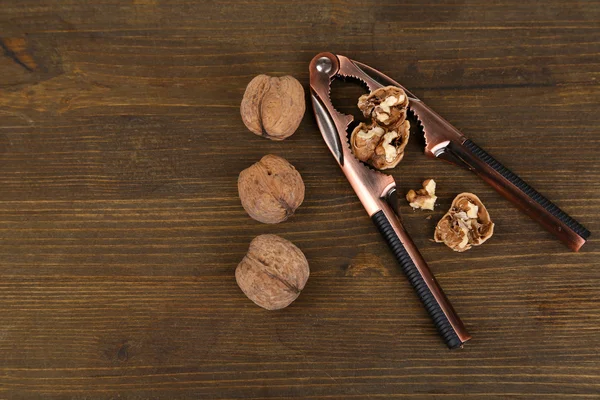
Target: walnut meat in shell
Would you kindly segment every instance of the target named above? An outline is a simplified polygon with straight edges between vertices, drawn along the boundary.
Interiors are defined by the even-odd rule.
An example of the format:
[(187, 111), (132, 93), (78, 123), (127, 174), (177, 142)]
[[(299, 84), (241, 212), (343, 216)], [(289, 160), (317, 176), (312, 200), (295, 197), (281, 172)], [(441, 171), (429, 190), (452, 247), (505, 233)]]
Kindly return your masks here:
[(305, 256), (299, 248), (289, 241), (276, 235), (267, 234), (258, 236), (251, 242), (247, 253), (236, 269), (235, 273), (237, 284), (248, 298), (258, 305), (268, 310), (275, 310), (285, 308), (295, 300), (303, 289), (309, 277), (309, 266)]
[(423, 188), (416, 191), (411, 190), (407, 193), (406, 198), (410, 206), (414, 209), (434, 210), (435, 201), (437, 200), (437, 196), (435, 194), (436, 186), (436, 182), (432, 179), (426, 179), (422, 184)]
[(460, 252), (468, 250), (473, 246), (481, 245), (493, 235), (494, 225), (486, 208), (478, 197), (471, 193), (460, 193), (453, 201), (450, 209), (437, 224), (434, 235), (435, 241), (443, 243), (455, 251)]
[(363, 161), (380, 170), (394, 168), (404, 158), (404, 150), (408, 142), (410, 131), (410, 125), (408, 121), (403, 121), (400, 125), (381, 126), (376, 123), (369, 125), (362, 123), (357, 126), (352, 133), (350, 141), (352, 151), (359, 160)]
[(376, 148), (374, 154), (371, 159), (370, 164), (374, 167), (380, 170), (395, 168), (404, 156), (404, 150), (408, 142), (410, 131), (410, 126), (409, 122), (405, 120), (403, 123), (389, 127)]
[(383, 128), (375, 124), (368, 125), (364, 123), (360, 123), (354, 130), (351, 135), (351, 147), (355, 156), (361, 161), (365, 162), (369, 161), (374, 154), (376, 148), (385, 132)]
[(406, 118), (408, 103), (408, 97), (403, 89), (393, 86), (388, 86), (376, 90), (359, 98), (358, 106), (365, 116), (382, 125), (388, 126), (402, 123)]
[(274, 140), (283, 140), (293, 134), (297, 129), (305, 112), (305, 96), (303, 86), (293, 76), (273, 77), (265, 75), (258, 75), (248, 84), (243, 97), (240, 109), (242, 119), (247, 128), (256, 134)]
[(282, 157), (271, 155), (266, 155), (258, 162), (241, 172), (238, 178), (238, 190), (242, 206), (251, 217), (260, 222), (271, 224), (277, 223), (287, 220), (303, 202), (305, 193), (305, 187), (301, 176), (294, 166)]

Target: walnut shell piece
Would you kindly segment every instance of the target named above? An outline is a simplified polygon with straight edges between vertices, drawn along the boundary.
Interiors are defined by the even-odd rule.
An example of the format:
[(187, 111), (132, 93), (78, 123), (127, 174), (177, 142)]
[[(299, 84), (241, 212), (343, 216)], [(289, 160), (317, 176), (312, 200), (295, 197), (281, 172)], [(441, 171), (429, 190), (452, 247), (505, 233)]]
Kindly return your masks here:
[(303, 86), (293, 76), (273, 77), (265, 75), (259, 75), (251, 80), (246, 89), (241, 104), (240, 111), (242, 119), (248, 129), (258, 135), (274, 140), (283, 140), (293, 134), (297, 129), (305, 112), (305, 96)]
[(393, 86), (388, 86), (376, 90), (368, 94), (363, 95), (359, 98), (358, 107), (366, 117), (370, 118), (379, 124), (387, 126), (402, 124), (406, 118), (408, 103), (408, 97), (403, 89)]
[(437, 200), (437, 196), (435, 195), (436, 183), (433, 179), (426, 179), (422, 184), (423, 188), (416, 191), (412, 190), (412, 189), (407, 193), (406, 198), (410, 206), (414, 209), (434, 210), (435, 201)]
[(259, 161), (241, 172), (238, 178), (238, 192), (243, 207), (250, 216), (257, 221), (269, 224), (274, 224), (287, 220), (303, 202), (305, 193), (305, 187), (301, 176), (294, 166), (283, 158), (275, 155), (266, 155)]
[(247, 253), (236, 269), (235, 274), (237, 284), (247, 297), (259, 306), (269, 310), (275, 310), (285, 308), (295, 300), (304, 288), (310, 274), (308, 262), (302, 251), (291, 242), (276, 235), (267, 234), (258, 236), (252, 240)]
[(468, 250), (473, 246), (477, 246), (485, 242), (493, 235), (494, 225), (486, 208), (478, 197), (471, 193), (466, 192), (458, 195), (453, 201), (450, 209), (437, 224), (434, 235), (434, 241), (444, 243), (455, 251), (460, 252)]

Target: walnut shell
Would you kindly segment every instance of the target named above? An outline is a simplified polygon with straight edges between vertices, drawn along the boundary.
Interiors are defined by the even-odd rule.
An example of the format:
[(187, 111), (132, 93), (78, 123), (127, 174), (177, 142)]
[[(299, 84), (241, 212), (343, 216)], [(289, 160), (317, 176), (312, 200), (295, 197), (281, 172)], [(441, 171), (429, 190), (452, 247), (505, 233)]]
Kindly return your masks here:
[(453, 201), (450, 209), (437, 224), (434, 235), (434, 241), (444, 243), (455, 251), (460, 252), (468, 250), (473, 246), (481, 245), (493, 235), (494, 225), (486, 208), (478, 197), (471, 193), (466, 192), (458, 195)]
[(242, 120), (248, 129), (258, 135), (274, 140), (283, 140), (293, 134), (297, 129), (303, 117), (305, 110), (305, 96), (303, 87), (293, 76), (271, 77), (264, 75), (258, 75), (248, 84), (242, 100), (240, 109)]
[(387, 126), (402, 124), (406, 118), (408, 102), (408, 97), (403, 89), (393, 86), (388, 86), (376, 90), (359, 98), (358, 107), (366, 117), (370, 118), (378, 124)]
[(369, 125), (361, 123), (354, 129), (351, 135), (350, 141), (352, 152), (359, 160), (367, 163), (380, 170), (394, 168), (404, 158), (404, 150), (408, 142), (410, 134), (410, 125), (408, 121), (405, 121), (399, 125), (387, 126), (381, 126), (375, 122)]
[(304, 199), (305, 187), (301, 176), (294, 166), (282, 157), (271, 155), (266, 155), (258, 162), (241, 172), (238, 178), (238, 192), (243, 207), (250, 216), (257, 221), (269, 224), (279, 223), (288, 219), (302, 203)]
[(364, 123), (360, 123), (352, 132), (350, 141), (352, 150), (354, 154), (360, 161), (367, 162), (370, 160), (385, 131), (382, 127), (380, 127), (375, 124), (368, 125)]
[(267, 234), (258, 236), (251, 242), (247, 253), (236, 269), (235, 273), (237, 284), (248, 298), (258, 305), (268, 310), (275, 310), (285, 308), (297, 298), (305, 286), (309, 276), (309, 265), (302, 251), (291, 242), (276, 235)]

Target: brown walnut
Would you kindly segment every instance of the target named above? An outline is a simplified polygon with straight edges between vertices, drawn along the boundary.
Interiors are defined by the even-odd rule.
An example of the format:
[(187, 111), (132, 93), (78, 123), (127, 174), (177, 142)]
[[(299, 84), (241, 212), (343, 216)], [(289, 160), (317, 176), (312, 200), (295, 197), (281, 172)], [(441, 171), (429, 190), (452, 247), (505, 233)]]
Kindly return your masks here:
[(247, 253), (236, 269), (235, 273), (237, 284), (248, 298), (258, 305), (268, 310), (275, 310), (285, 308), (295, 300), (303, 289), (309, 277), (309, 265), (302, 251), (291, 242), (276, 235), (267, 234), (259, 236), (252, 240)]
[(305, 110), (305, 96), (303, 87), (293, 76), (271, 77), (264, 75), (258, 75), (248, 84), (243, 97), (240, 110), (242, 119), (247, 128), (256, 134), (275, 140), (283, 140), (294, 133), (302, 120)]
[(412, 190), (412, 189), (407, 193), (406, 198), (410, 206), (414, 209), (434, 210), (435, 201), (437, 200), (437, 196), (435, 195), (436, 183), (433, 179), (426, 179), (422, 184), (423, 188), (416, 191)]
[(293, 165), (283, 158), (275, 155), (266, 155), (258, 162), (242, 171), (238, 178), (238, 190), (242, 206), (251, 217), (260, 222), (271, 224), (277, 223), (287, 220), (304, 201), (305, 188), (302, 178)]
[(358, 106), (365, 116), (372, 119), (376, 123), (387, 126), (399, 124), (403, 123), (406, 117), (408, 102), (408, 97), (403, 89), (393, 86), (388, 86), (376, 90), (359, 98)]
[(471, 193), (460, 193), (453, 201), (450, 209), (437, 224), (434, 235), (435, 241), (444, 243), (455, 251), (462, 252), (483, 243), (493, 235), (494, 225), (486, 208), (478, 197)]
[(404, 150), (408, 142), (410, 131), (410, 125), (408, 121), (404, 121), (398, 125), (382, 126), (374, 122), (369, 125), (362, 123), (357, 126), (352, 133), (350, 141), (352, 150), (355, 156), (360, 160), (369, 164), (375, 168), (381, 170), (393, 168), (404, 158)]

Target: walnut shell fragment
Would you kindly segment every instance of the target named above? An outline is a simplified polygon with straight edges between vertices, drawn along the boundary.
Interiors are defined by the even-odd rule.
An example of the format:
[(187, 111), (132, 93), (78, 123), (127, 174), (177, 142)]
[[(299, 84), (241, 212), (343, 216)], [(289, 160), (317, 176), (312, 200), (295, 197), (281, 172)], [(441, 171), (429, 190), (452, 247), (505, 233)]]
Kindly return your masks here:
[(450, 209), (437, 224), (434, 235), (434, 240), (440, 243), (444, 243), (455, 251), (460, 252), (466, 251), (473, 246), (477, 246), (483, 243), (493, 235), (494, 225), (486, 208), (478, 197), (471, 193), (466, 192), (458, 195), (453, 201)]
[(396, 124), (401, 124), (406, 118), (408, 102), (408, 97), (403, 89), (393, 86), (388, 86), (376, 90), (359, 98), (358, 107), (366, 117), (370, 118), (375, 122), (382, 125), (388, 126)]
[(379, 125), (375, 123), (369, 125), (362, 123), (357, 126), (352, 133), (350, 141), (352, 150), (354, 154), (359, 160), (367, 163), (380, 170), (394, 168), (404, 158), (404, 150), (408, 142), (410, 131), (410, 125), (408, 121), (404, 121), (403, 123), (387, 127)]
[(235, 274), (237, 284), (248, 298), (258, 305), (268, 310), (275, 310), (285, 308), (297, 298), (305, 286), (310, 274), (308, 262), (301, 250), (289, 241), (276, 235), (268, 234), (258, 236), (251, 242), (247, 253), (236, 269)]
[(271, 224), (277, 223), (287, 220), (303, 202), (305, 193), (305, 187), (301, 176), (294, 166), (282, 157), (271, 155), (266, 155), (258, 162), (241, 172), (238, 178), (238, 190), (242, 206), (251, 217), (260, 222)]
[(297, 129), (305, 112), (305, 94), (302, 86), (293, 76), (273, 77), (265, 75), (258, 75), (247, 85), (241, 104), (240, 111), (242, 119), (247, 128), (255, 134), (274, 140), (283, 140), (293, 134)]
[(412, 189), (407, 193), (406, 198), (410, 206), (414, 209), (434, 210), (435, 201), (437, 200), (437, 196), (435, 195), (436, 183), (433, 179), (426, 179), (422, 184), (423, 188), (416, 191), (412, 190)]

